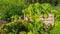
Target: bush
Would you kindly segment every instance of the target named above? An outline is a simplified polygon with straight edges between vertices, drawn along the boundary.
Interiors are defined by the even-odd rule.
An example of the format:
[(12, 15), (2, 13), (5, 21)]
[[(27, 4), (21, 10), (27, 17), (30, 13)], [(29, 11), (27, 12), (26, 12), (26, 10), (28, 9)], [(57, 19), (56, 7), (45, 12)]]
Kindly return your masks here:
[[(50, 4), (47, 4), (45, 3), (45, 4), (39, 4), (40, 3), (30, 4), (28, 8), (22, 10), (22, 14), (23, 14), (22, 16), (26, 16), (26, 17), (29, 17), (27, 18), (28, 20), (26, 21), (26, 20), (24, 20), (25, 18), (23, 19), (21, 18), (21, 20), (20, 21), (17, 20), (14, 22), (14, 21), (11, 22), (2, 26), (0, 29), (1, 34), (44, 34), (45, 33), (45, 31), (44, 32), (43, 21), (39, 18), (39, 16), (43, 15), (44, 18), (47, 18), (49, 13), (52, 13), (52, 12), (54, 13), (52, 10), (54, 10), (54, 9), (51, 9), (51, 5)], [(15, 20), (18, 17), (16, 16), (15, 8), (10, 10), (10, 11), (8, 15), (10, 16), (10, 15), (13, 15), (11, 16), (12, 17), (12, 20)], [(47, 28), (50, 28), (49, 31), (46, 32), (46, 34), (50, 31), (51, 28), (51, 24), (50, 25), (48, 23)], [(21, 11), (19, 9), (16, 8), (17, 10), (16, 11), (18, 11), (17, 14), (19, 14), (19, 11)], [(12, 12), (13, 10), (14, 12)], [(10, 13), (11, 12), (11, 14)], [(13, 13), (15, 13), (13, 14)], [(19, 11), (18, 11), (19, 10)], [(20, 13), (21, 14), (21, 13)], [(47, 17), (46, 17), (47, 16)], [(45, 28), (46, 28), (46, 27)]]
[(9, 20), (12, 15), (21, 15), (22, 13), (21, 14), (22, 9), (26, 8), (29, 4), (27, 1), (29, 0), (24, 1), (26, 0), (8, 0), (10, 1), (6, 0), (1, 0), (0, 3), (0, 19)]
[(56, 21), (55, 20), (55, 25), (53, 29), (53, 30), (50, 31), (50, 34), (60, 34), (60, 22)]
[(39, 16), (43, 15), (44, 17), (48, 17), (48, 14), (53, 12), (52, 9), (51, 5), (49, 4), (43, 3), (45, 4), (34, 3), (36, 4), (29, 4), (31, 5), (27, 8), (23, 10), (22, 9), (22, 13), (29, 17), (33, 15), (38, 15)]

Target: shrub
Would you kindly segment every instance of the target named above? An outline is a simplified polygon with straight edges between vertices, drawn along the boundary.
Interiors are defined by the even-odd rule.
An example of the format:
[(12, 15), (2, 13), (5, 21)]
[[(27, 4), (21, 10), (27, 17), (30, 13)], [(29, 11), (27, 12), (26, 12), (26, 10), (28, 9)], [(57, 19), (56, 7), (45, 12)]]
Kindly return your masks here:
[[(14, 21), (11, 22), (10, 23), (3, 25), (3, 27), (0, 28), (0, 31), (2, 34), (26, 34), (27, 33), (27, 34), (44, 34), (45, 32), (44, 29), (43, 29), (44, 27), (43, 27), (43, 21), (39, 18), (39, 16), (43, 15), (44, 18), (46, 18), (47, 15), (47, 18), (49, 13), (52, 13), (52, 12), (55, 13), (52, 11), (51, 6), (50, 4), (47, 4), (45, 3), (45, 4), (39, 4), (39, 3), (31, 4), (29, 5), (29, 7), (27, 7), (27, 8), (22, 10), (22, 12), (21, 13), (24, 14), (22, 16), (24, 16), (25, 15), (26, 17), (28, 17), (28, 20), (27, 21), (26, 20), (22, 19), (20, 21), (17, 20), (15, 23)], [(16, 16), (16, 12), (12, 12), (12, 11), (15, 11), (15, 9), (11, 9), (10, 11), (11, 11), (12, 13), (11, 14), (10, 13), (8, 15), (12, 15), (11, 17), (13, 17), (12, 20), (15, 20), (18, 17)], [(51, 26), (51, 24), (50, 25), (48, 23), (47, 28), (52, 28), (50, 27)], [(49, 29), (49, 31), (46, 32), (46, 34), (48, 34), (49, 31), (51, 30)], [(18, 15), (20, 10), (18, 11), (18, 9), (17, 10), (18, 12), (17, 12)], [(13, 14), (13, 13), (15, 13)], [(54, 10), (54, 9), (53, 9)]]
[(48, 14), (54, 12), (52, 10), (52, 6), (49, 4), (43, 3), (45, 4), (34, 3), (36, 4), (30, 4), (29, 7), (23, 10), (22, 9), (22, 13), (29, 17), (33, 15), (38, 15), (39, 16), (43, 15), (44, 17), (48, 17)]

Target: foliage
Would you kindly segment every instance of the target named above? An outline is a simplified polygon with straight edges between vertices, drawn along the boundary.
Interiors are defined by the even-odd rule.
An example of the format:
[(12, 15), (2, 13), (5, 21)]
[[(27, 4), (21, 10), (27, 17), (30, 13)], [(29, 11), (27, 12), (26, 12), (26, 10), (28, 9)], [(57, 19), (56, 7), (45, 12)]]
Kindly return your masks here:
[[(22, 14), (22, 11), (23, 9), (30, 11), (30, 10), (28, 10), (29, 8), (28, 9), (25, 9), (26, 8), (29, 6), (29, 4), (31, 4), (30, 2), (30, 0), (10, 0), (8, 1), (8, 0), (2, 0), (0, 1), (0, 19), (5, 19), (6, 20), (10, 19), (11, 15), (21, 15)], [(47, 3), (47, 2), (50, 3), (49, 1), (51, 1), (52, 4), (54, 4), (53, 2), (57, 1), (57, 0), (54, 0), (52, 1), (52, 0), (47, 0), (45, 1), (45, 0), (34, 0), (34, 1), (38, 1), (39, 2), (39, 1), (42, 1), (42, 3)], [(35, 6), (34, 7), (36, 7), (36, 8), (32, 8), (33, 10), (32, 11), (34, 11), (34, 10), (38, 12), (38, 11), (41, 11), (41, 9), (37, 9), (36, 5), (37, 6), (37, 3), (36, 4), (34, 4)], [(44, 9), (45, 9), (46, 6), (46, 4), (45, 4), (45, 7), (44, 4), (43, 5), (44, 6), (44, 9), (42, 11), (44, 10), (45, 11)], [(47, 7), (51, 5), (47, 4)], [(33, 0), (31, 0), (32, 2)], [(50, 9), (48, 9), (49, 11)], [(47, 16), (47, 14), (45, 14)], [(32, 6), (33, 6), (33, 3)], [(40, 13), (37, 13), (40, 14)], [(39, 4), (38, 5), (39, 5)], [(43, 7), (42, 7), (43, 8)], [(46, 8), (47, 9), (47, 8)], [(36, 10), (35, 9), (36, 9)], [(46, 10), (47, 11), (47, 10)], [(33, 12), (34, 13), (34, 12)]]
[[(60, 8), (59, 8), (60, 6), (53, 7), (53, 9), (56, 9), (56, 10), (52, 10), (55, 11), (54, 15), (55, 14), (55, 21), (60, 21)], [(57, 10), (57, 11), (56, 11)]]
[[(15, 34), (16, 32), (16, 34), (20, 32), (22, 34), (23, 34), (22, 31), (28, 32), (28, 34), (32, 33), (28, 31), (34, 31), (32, 32), (36, 31), (38, 32), (38, 31), (42, 26), (42, 22), (38, 21), (39, 22), (33, 22), (33, 25), (31, 21), (31, 23), (26, 22), (22, 20), (23, 21), (17, 22), (19, 21), (15, 22), (11, 22), (3, 26), (0, 31), (1, 31), (2, 34), (6, 34), (11, 33)], [(36, 25), (36, 23), (37, 23), (37, 24)], [(39, 25), (38, 26), (38, 24), (39, 24)]]
[(60, 34), (60, 22), (56, 21), (55, 20), (55, 25), (53, 29), (53, 30), (50, 31), (50, 34)]
[(44, 3), (48, 3), (52, 5), (53, 6), (57, 6), (60, 2), (60, 0), (31, 0), (30, 3), (34, 3), (38, 2), (42, 4)]
[[(45, 31), (44, 32), (43, 21), (39, 18), (39, 16), (43, 15), (44, 18), (48, 18), (48, 15), (49, 13), (57, 13), (55, 11), (53, 11), (54, 9), (52, 9), (52, 6), (49, 4), (44, 3), (44, 4), (39, 4), (40, 3), (30, 4), (28, 7), (24, 9), (22, 7), (20, 8), (20, 6), (16, 6), (16, 5), (14, 6), (13, 4), (12, 8), (7, 11), (6, 15), (7, 15), (7, 17), (11, 18), (12, 22), (8, 23), (2, 26), (0, 29), (1, 34), (44, 34), (45, 33)], [(23, 19), (21, 18), (21, 20), (19, 21), (17, 20), (17, 14), (19, 16), (21, 15), (23, 17), (25, 16), (28, 17), (28, 20), (27, 21), (26, 20), (24, 20), (25, 18)], [(47, 28), (50, 28), (49, 30), (51, 29), (51, 24), (49, 24), (47, 25)], [(13, 21), (13, 20), (16, 20), (16, 22)], [(7, 15), (7, 13), (9, 14)], [(48, 33), (46, 32), (46, 34)], [(21, 9), (19, 10), (19, 9)], [(22, 0), (21, 0), (22, 1)], [(23, 10), (22, 9), (23, 9)], [(20, 13), (21, 12), (21, 13)], [(46, 27), (45, 27), (46, 28)]]
[[(48, 14), (53, 12), (52, 9), (51, 5), (49, 4), (43, 3), (45, 4), (34, 3), (36, 4), (29, 4), (31, 5), (27, 8), (23, 10), (22, 9), (23, 14), (24, 14), (29, 17), (32, 16), (33, 15), (40, 15), (38, 16), (43, 15), (46, 19), (48, 16)], [(29, 15), (30, 15), (30, 16), (29, 16)]]
[(0, 0), (0, 19), (2, 19), (6, 20), (11, 19), (9, 18), (13, 15), (21, 15), (22, 8), (23, 9), (25, 8), (28, 7), (29, 3), (27, 1), (29, 0), (24, 1), (26, 0), (8, 0), (10, 1), (6, 0)]

